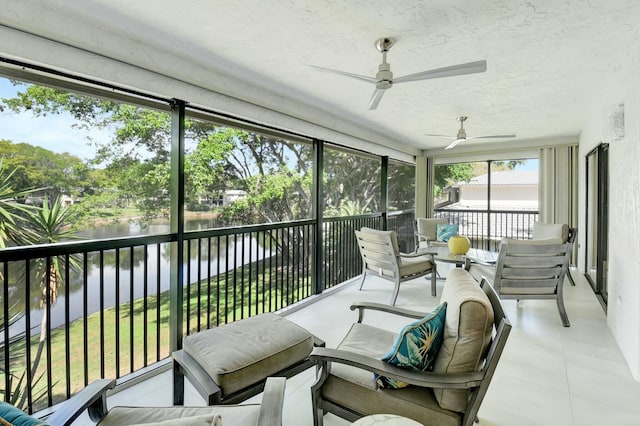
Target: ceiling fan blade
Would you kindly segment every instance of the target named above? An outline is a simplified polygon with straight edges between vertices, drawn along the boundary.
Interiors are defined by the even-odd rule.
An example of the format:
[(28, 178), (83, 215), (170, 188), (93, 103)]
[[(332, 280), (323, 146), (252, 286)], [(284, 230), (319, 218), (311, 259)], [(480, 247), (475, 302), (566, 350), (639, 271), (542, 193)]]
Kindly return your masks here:
[(455, 140), (458, 137), (456, 136), (443, 135), (437, 134), (424, 134), (427, 136), (434, 137), (438, 137)]
[(345, 76), (372, 83), (376, 83), (376, 78), (371, 77), (353, 73), (346, 72), (344, 71), (327, 68), (322, 67), (313, 65), (306, 65), (316, 69), (324, 72), (328, 72)]
[(468, 137), (468, 139), (488, 139), (509, 138), (513, 138), (517, 136), (515, 134), (511, 134), (509, 135), (492, 135), (478, 136)]
[(446, 67), (421, 72), (400, 77), (393, 80), (393, 84), (415, 81), (463, 75), (477, 73), (485, 72), (487, 68), (485, 59), (481, 61), (478, 61)]
[(373, 94), (369, 102), (369, 110), (375, 110), (380, 102), (385, 91), (385, 89), (376, 89)]
[(448, 150), (455, 147), (456, 146), (460, 143), (465, 141), (467, 139), (456, 139), (446, 147), (443, 149)]

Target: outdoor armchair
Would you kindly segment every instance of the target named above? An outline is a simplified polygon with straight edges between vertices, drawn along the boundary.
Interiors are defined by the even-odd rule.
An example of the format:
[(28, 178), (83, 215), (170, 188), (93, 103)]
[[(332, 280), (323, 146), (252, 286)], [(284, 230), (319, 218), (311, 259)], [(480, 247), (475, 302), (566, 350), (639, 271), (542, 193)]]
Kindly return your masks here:
[[(496, 368), (511, 328), (497, 295), (486, 280), (479, 285), (465, 270), (457, 268), (448, 275), (438, 309), (447, 302), (442, 343), (436, 353), (432, 371), (402, 368), (381, 360), (398, 339), (399, 333), (362, 323), (365, 311), (374, 310), (424, 321), (425, 313), (376, 303), (354, 303), (351, 310), (359, 309), (359, 318), (336, 349), (315, 348), (310, 357), (318, 365), (317, 378), (311, 389), (314, 426), (322, 426), (324, 413), (330, 412), (352, 422), (363, 416), (386, 413), (404, 416), (426, 425), (451, 426), (472, 426)], [(404, 382), (410, 386), (397, 389), (390, 389), (379, 385), (374, 374), (395, 382)], [(405, 334), (406, 326), (399, 334)]]
[(417, 278), (431, 273), (431, 290), (432, 296), (436, 296), (436, 264), (431, 253), (420, 254), (416, 253), (406, 254), (399, 252), (396, 233), (392, 231), (381, 231), (363, 227), (360, 231), (355, 231), (356, 237), (362, 260), (363, 268), (360, 289), (362, 289), (366, 276), (372, 274), (391, 281), (395, 284), (390, 303), (394, 306), (397, 299), (401, 282)]

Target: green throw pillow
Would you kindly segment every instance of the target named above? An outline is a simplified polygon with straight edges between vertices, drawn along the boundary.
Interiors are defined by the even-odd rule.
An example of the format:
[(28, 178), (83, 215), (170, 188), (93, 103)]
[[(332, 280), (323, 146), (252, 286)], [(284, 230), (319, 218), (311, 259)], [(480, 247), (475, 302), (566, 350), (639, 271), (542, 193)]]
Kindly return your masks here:
[[(404, 327), (390, 350), (381, 360), (397, 366), (422, 371), (430, 371), (438, 351), (443, 341), (445, 319), (446, 315), (446, 301), (425, 317)], [(387, 377), (375, 375), (377, 385), (384, 388), (401, 388), (409, 385)]]
[(439, 242), (448, 242), (449, 238), (453, 236), (458, 235), (458, 224), (436, 224), (436, 240)]

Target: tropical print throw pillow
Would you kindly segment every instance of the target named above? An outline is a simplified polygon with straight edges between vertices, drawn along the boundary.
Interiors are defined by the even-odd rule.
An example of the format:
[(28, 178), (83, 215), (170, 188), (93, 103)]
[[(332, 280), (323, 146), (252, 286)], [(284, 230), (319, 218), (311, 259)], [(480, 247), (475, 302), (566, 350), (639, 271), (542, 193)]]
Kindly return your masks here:
[(436, 224), (436, 240), (439, 242), (448, 242), (449, 238), (453, 236), (458, 235), (458, 224)]
[[(446, 301), (425, 317), (404, 327), (390, 350), (381, 360), (400, 367), (423, 371), (427, 371), (431, 369), (438, 351), (443, 341), (445, 319), (446, 315)], [(408, 386), (408, 384), (387, 377), (375, 375), (377, 386), (385, 388), (400, 388)]]

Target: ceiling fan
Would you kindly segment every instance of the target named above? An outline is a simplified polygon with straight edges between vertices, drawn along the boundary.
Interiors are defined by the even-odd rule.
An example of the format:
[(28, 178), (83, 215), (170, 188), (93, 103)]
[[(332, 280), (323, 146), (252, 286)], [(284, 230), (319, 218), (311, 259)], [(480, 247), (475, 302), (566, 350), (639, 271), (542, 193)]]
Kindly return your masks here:
[(399, 77), (394, 79), (393, 74), (390, 69), (390, 65), (386, 60), (387, 51), (395, 44), (395, 40), (391, 38), (382, 38), (375, 41), (375, 46), (382, 54), (382, 62), (379, 66), (379, 70), (375, 77), (371, 77), (353, 73), (311, 65), (309, 65), (319, 70), (333, 73), (357, 79), (375, 84), (376, 88), (369, 102), (368, 107), (370, 111), (376, 109), (386, 90), (390, 88), (395, 84), (423, 80), (486, 72), (486, 61), (484, 60), (445, 67), (421, 72)]
[(501, 135), (491, 135), (477, 136), (467, 137), (466, 131), (464, 128), (464, 122), (469, 118), (465, 116), (461, 116), (456, 119), (460, 122), (460, 128), (458, 131), (456, 136), (452, 136), (435, 134), (427, 134), (427, 136), (440, 137), (454, 140), (444, 149), (446, 150), (450, 149), (462, 142), (469, 139), (488, 139), (509, 138), (513, 138), (517, 136), (515, 134)]

